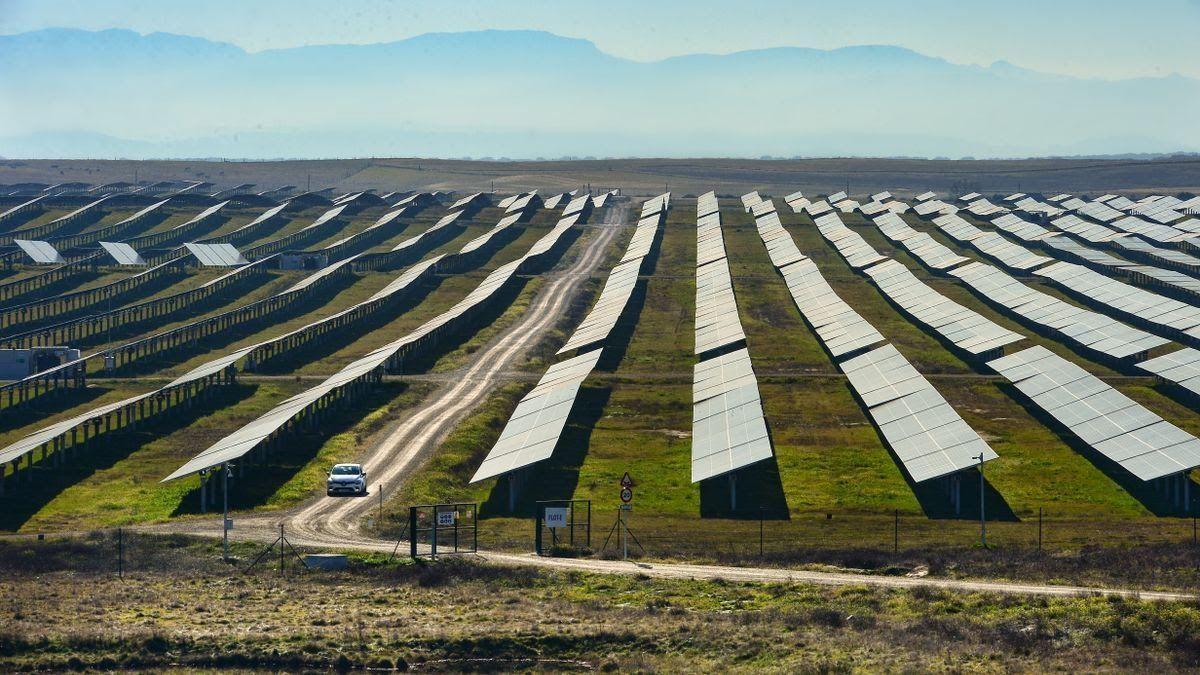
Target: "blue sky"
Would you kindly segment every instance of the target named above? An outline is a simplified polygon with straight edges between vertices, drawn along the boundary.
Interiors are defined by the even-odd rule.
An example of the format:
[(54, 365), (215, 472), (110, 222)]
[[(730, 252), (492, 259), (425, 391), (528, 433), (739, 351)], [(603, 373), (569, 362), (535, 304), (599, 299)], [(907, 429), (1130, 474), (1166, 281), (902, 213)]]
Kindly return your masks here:
[(959, 63), (986, 65), (1000, 59), (1040, 71), (1100, 78), (1167, 75), (1175, 72), (1200, 78), (1200, 59), (1195, 57), (1196, 37), (1200, 32), (1200, 0), (1012, 0), (1004, 3), (978, 0), (866, 0), (826, 1), (746, 0), (736, 3), (707, 0), (651, 1), (502, 0), (453, 2), (429, 0), (0, 0), (0, 33), (14, 33), (48, 27), (127, 28), (146, 33), (160, 30), (234, 43), (250, 51), (310, 44), (385, 42), (429, 32), (530, 28), (591, 40), (608, 53), (636, 60), (654, 60), (685, 53), (719, 53), (786, 45), (825, 48), (862, 44), (894, 44)]

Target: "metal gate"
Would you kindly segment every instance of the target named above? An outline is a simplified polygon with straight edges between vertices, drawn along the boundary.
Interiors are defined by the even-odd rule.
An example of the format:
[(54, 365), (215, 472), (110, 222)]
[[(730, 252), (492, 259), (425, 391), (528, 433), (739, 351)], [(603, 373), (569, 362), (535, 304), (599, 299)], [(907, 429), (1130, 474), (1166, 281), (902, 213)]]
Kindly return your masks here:
[(442, 554), (475, 553), (478, 549), (477, 503), (453, 503), (444, 504), (410, 506), (409, 511), (410, 556), (414, 558), (424, 555), (433, 557)]
[(547, 542), (550, 548), (568, 547), (575, 550), (591, 549), (591, 500), (550, 500), (536, 502), (535, 551), (538, 555), (545, 555)]

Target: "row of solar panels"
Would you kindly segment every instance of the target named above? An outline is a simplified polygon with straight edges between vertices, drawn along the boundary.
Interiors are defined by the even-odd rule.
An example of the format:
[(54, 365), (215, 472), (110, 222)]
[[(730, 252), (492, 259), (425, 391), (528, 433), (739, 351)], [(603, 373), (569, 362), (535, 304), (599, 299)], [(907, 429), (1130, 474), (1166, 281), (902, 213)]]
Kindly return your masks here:
[[(996, 458), (996, 454), (939, 393), (891, 344), (878, 345), (885, 339), (876, 329), (838, 296), (825, 280), (812, 260), (805, 257), (788, 262), (793, 256), (785, 255), (771, 258), (786, 282), (799, 310), (842, 370), (863, 406), (912, 480), (917, 483), (947, 476)], [(840, 251), (861, 261), (877, 256), (875, 263), (885, 260), (832, 213), (823, 218), (822, 234)], [(782, 248), (775, 240), (790, 236), (776, 220), (765, 219), (758, 222), (759, 233), (769, 250)]]
[[(694, 351), (698, 358), (693, 374), (693, 415), (691, 479), (694, 483), (732, 473), (773, 456), (773, 448), (766, 425), (758, 383), (746, 347), (728, 351), (745, 340), (727, 259), (718, 200), (711, 190), (697, 199), (697, 239), (695, 341)], [(772, 212), (774, 207), (753, 191), (741, 198), (743, 207), (757, 216)]]
[(313, 405), (326, 397), (340, 395), (349, 386), (376, 377), (391, 363), (418, 348), (435, 340), (443, 331), (452, 329), (478, 312), (522, 271), (552, 250), (579, 218), (578, 214), (562, 219), (521, 257), (494, 270), (474, 289), (448, 310), (428, 321), (410, 333), (352, 362), (317, 386), (294, 396), (260, 417), (218, 441), (166, 477), (164, 481), (175, 479), (238, 459), (300, 417), (311, 413)]
[[(995, 269), (977, 262), (952, 269), (949, 273), (964, 280), (994, 302), (1010, 308), (1013, 312), (1090, 348), (1127, 356), (1139, 355), (1168, 341), (1030, 290)], [(1200, 461), (1187, 462), (1194, 455), (1200, 459), (1200, 441), (1132, 401), (1098, 417), (1097, 425), (1111, 424), (1110, 416), (1134, 415), (1139, 422), (1123, 432), (1102, 438), (1082, 432), (1078, 436), (1101, 454), (1122, 465), (1144, 480), (1172, 475), (1199, 465)], [(972, 345), (985, 352), (991, 343), (986, 338), (996, 331), (1008, 333), (1010, 342), (1021, 338), (972, 312), (965, 314), (944, 305), (938, 294), (893, 260), (865, 268), (887, 296), (915, 318), (957, 346), (971, 351)], [(980, 250), (987, 250), (994, 257), (1022, 267), (1029, 256), (1036, 255), (1004, 239), (990, 241), (982, 231), (950, 214), (938, 217), (939, 225), (948, 226), (953, 234), (972, 242), (984, 237)], [(1149, 362), (1151, 371), (1157, 365), (1162, 373), (1176, 367), (1179, 376), (1191, 367), (1190, 352), (1174, 358), (1186, 363)], [(1098, 290), (1114, 280), (1100, 281), (1092, 278), (1091, 296), (1109, 304), (1120, 304), (1121, 299)], [(1094, 377), (1088, 385), (1103, 393), (1103, 400), (1129, 400)], [(909, 236), (907, 224), (884, 220), (893, 238)], [(1030, 396), (1031, 402), (1053, 416), (1058, 412), (1047, 397)], [(1066, 285), (1074, 282), (1077, 293), (1087, 295), (1075, 269), (1076, 274), (1060, 277)], [(1053, 359), (1038, 362), (1059, 368), (1061, 359), (1048, 352)], [(1003, 357), (988, 364), (1001, 373), (1005, 363)], [(1018, 352), (1030, 356), (1045, 348), (1037, 347)], [(1034, 273), (1049, 271), (1065, 263), (1053, 263)], [(1137, 297), (1139, 289), (1126, 286), (1126, 294)], [(1190, 311), (1173, 305), (1176, 314), (1190, 315)], [(836, 247), (846, 240), (845, 234), (831, 241)], [(862, 257), (862, 248), (849, 248), (851, 254)]]
[(551, 458), (557, 447), (575, 404), (580, 388), (596, 367), (617, 323), (625, 312), (646, 258), (651, 252), (669, 201), (669, 193), (643, 204), (643, 214), (621, 260), (612, 270), (598, 300), (558, 354), (576, 351), (576, 355), (551, 366), (533, 389), (521, 399), (495, 443), (483, 460), (469, 482), (474, 483), (517, 471)]

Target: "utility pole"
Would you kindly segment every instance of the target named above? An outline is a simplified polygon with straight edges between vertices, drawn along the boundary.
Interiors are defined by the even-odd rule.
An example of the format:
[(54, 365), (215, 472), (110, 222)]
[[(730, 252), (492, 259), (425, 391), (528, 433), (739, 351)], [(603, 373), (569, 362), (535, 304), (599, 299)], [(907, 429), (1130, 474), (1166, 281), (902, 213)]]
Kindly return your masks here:
[(978, 460), (979, 464), (980, 486), (980, 512), (981, 534), (981, 546), (986, 549), (986, 528), (985, 505), (985, 496), (984, 487), (985, 483), (984, 472), (984, 452), (971, 458)]

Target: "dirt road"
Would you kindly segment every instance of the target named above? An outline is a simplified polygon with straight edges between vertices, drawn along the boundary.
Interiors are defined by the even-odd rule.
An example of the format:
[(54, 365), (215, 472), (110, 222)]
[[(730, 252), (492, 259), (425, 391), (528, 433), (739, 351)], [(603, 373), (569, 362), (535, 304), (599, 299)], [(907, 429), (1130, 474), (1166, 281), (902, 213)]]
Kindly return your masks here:
[[(449, 432), (478, 406), (530, 348), (538, 342), (557, 322), (583, 285), (597, 269), (628, 215), (629, 202), (617, 202), (603, 212), (601, 222), (594, 226), (580, 255), (568, 269), (547, 275), (548, 281), (519, 321), (477, 352), (470, 365), (458, 372), (360, 457), (372, 485), (395, 486), (437, 448)], [(331, 544), (357, 537), (364, 514), (375, 506), (375, 499), (328, 498), (323, 495), (282, 517), (251, 516), (239, 519), (239, 529), (274, 529), (281, 519), (290, 532), (314, 544)]]

